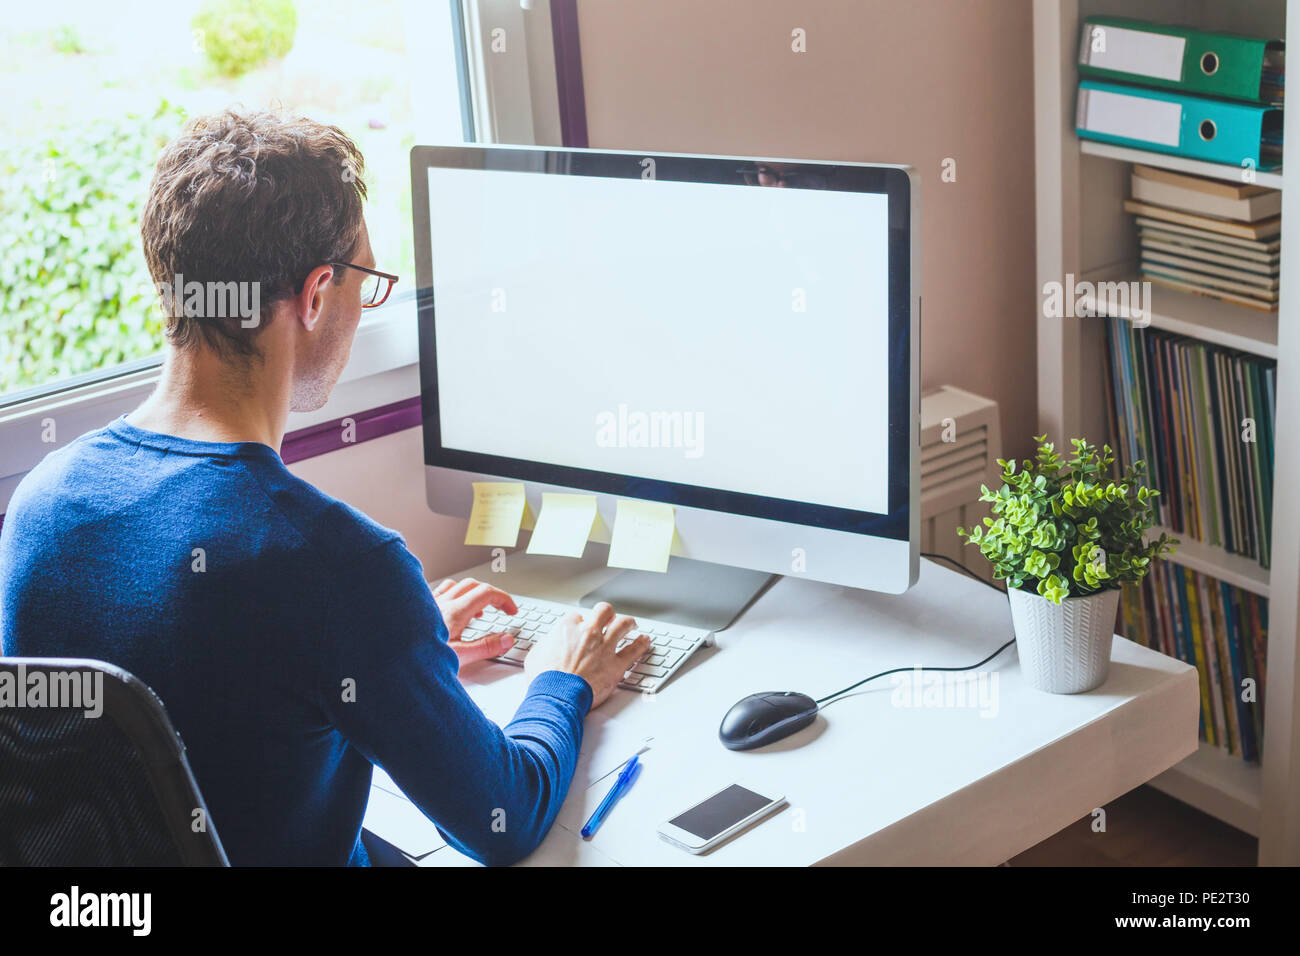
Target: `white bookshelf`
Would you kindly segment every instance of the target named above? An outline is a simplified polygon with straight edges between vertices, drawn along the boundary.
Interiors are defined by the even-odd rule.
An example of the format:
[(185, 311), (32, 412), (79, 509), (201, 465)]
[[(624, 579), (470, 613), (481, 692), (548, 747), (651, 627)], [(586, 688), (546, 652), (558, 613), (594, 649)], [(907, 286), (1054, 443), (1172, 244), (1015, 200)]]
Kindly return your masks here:
[(1270, 598), (1270, 571), (1251, 558), (1231, 553), (1221, 548), (1195, 539), (1186, 534), (1165, 528), (1152, 528), (1152, 537), (1164, 532), (1180, 541), (1171, 560), (1197, 572), (1210, 575), (1232, 585), (1262, 596)]
[[(1089, 14), (1109, 14), (1230, 32), (1285, 37), (1292, 50), (1300, 50), (1300, 0), (1235, 0), (1231, 5), (1205, 0), (1034, 0), (1034, 32), (1037, 288), (1067, 279), (1134, 279), (1138, 249), (1133, 217), (1124, 211), (1133, 162), (1240, 182), (1242, 169), (1078, 139), (1074, 131), (1080, 22)], [(1271, 568), (1181, 534), (1176, 562), (1269, 598), (1269, 631), (1262, 761), (1253, 765), (1206, 743), (1191, 757), (1151, 781), (1155, 787), (1259, 838), (1259, 863), (1300, 865), (1300, 633), (1297, 597), (1300, 592), (1300, 507), (1287, 492), (1300, 486), (1300, 432), (1283, 426), (1276, 435)], [(1300, 421), (1300, 294), (1284, 277), (1279, 312), (1270, 314), (1153, 284), (1150, 325), (1278, 361), (1277, 422)], [(1038, 308), (1038, 427), (1059, 442), (1075, 436), (1110, 439), (1104, 322), (1089, 318), (1059, 319)], [(1257, 172), (1257, 183), (1283, 190), (1282, 276), (1300, 277), (1300, 179), (1286, 189), (1286, 171)], [(1283, 119), (1287, 150), (1300, 149), (1299, 108)]]
[[(1186, 158), (1178, 156), (1095, 141), (1083, 141), (1080, 145), (1082, 153), (1110, 158), (1129, 163), (1137, 163), (1160, 168), (1235, 182), (1241, 182), (1242, 168)], [(1284, 187), (1281, 167), (1273, 170), (1255, 172), (1256, 184), (1277, 189)]]
[[(1277, 360), (1278, 313), (1271, 313), (1160, 285), (1153, 282), (1150, 288), (1151, 315), (1147, 318), (1151, 326), (1179, 334), (1197, 337), (1205, 341)], [(1083, 276), (1081, 281), (1141, 281), (1137, 273), (1120, 269), (1112, 276), (1108, 270)], [(1102, 313), (1109, 317), (1129, 319), (1134, 318), (1131, 308), (1106, 308), (1114, 303), (1103, 303)], [(1095, 291), (1083, 298), (1089, 311), (1098, 311)]]

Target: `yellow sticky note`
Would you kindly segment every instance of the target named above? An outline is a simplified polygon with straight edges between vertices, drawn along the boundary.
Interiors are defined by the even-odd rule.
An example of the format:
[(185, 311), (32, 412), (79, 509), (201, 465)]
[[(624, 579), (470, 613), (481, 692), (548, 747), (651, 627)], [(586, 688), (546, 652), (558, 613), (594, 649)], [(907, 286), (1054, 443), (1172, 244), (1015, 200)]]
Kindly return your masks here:
[(595, 496), (561, 493), (543, 493), (541, 509), (527, 549), (528, 554), (543, 554), (581, 558), (597, 517), (597, 502)]
[(619, 499), (617, 507), (608, 560), (608, 566), (666, 573), (675, 534), (674, 507), (666, 503)]
[(519, 528), (528, 515), (528, 508), (523, 484), (503, 482), (473, 482), (474, 499), (464, 544), (475, 545), (511, 547), (516, 546)]

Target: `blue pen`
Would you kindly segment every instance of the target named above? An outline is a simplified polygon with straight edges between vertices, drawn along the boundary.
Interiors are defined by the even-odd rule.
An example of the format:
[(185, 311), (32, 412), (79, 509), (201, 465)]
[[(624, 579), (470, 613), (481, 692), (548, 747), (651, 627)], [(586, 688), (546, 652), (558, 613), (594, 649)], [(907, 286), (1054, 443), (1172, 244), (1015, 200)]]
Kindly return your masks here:
[(639, 755), (635, 755), (630, 758), (625, 768), (586, 824), (582, 827), (581, 836), (585, 839), (590, 839), (599, 827), (617, 799), (629, 788), (639, 760)]

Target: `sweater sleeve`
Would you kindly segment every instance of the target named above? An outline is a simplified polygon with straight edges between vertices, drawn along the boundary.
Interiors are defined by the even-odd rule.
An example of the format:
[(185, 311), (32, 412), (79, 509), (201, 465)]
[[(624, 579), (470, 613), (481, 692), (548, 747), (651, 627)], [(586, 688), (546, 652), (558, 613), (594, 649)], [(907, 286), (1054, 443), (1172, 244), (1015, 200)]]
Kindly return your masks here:
[(524, 858), (538, 846), (550, 828), (564, 800), (576, 766), (584, 718), (592, 703), (592, 689), (582, 677), (552, 670), (535, 677), (513, 719), (502, 729), (484, 715), (459, 682), (457, 656), (447, 643), (449, 635), (417, 561), (397, 538), (370, 552), (334, 591), (337, 596), (320, 659), (319, 684), (322, 706), (330, 722), (373, 763), (383, 768), (456, 849), (486, 864), (508, 864)]

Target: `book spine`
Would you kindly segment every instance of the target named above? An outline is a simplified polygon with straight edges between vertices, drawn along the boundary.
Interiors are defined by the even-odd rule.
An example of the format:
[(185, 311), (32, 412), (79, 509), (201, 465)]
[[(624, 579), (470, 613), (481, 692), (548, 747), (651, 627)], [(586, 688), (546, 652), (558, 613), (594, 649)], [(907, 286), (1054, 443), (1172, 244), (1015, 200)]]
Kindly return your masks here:
[(1198, 476), (1202, 491), (1202, 501), (1206, 511), (1205, 540), (1214, 545), (1222, 546), (1222, 539), (1218, 509), (1219, 493), (1214, 465), (1214, 445), (1212, 424), (1213, 413), (1209, 403), (1209, 387), (1206, 369), (1206, 348), (1196, 347), (1192, 355), (1197, 402), (1195, 417), (1199, 435), (1196, 453)]
[(1255, 650), (1258, 676), (1259, 704), (1262, 713), (1263, 703), (1267, 694), (1267, 646), (1269, 630), (1269, 608), (1267, 600), (1257, 600), (1254, 605), (1256, 617), (1255, 642)]
[(1234, 422), (1236, 433), (1236, 446), (1241, 474), (1241, 485), (1244, 491), (1243, 510), (1243, 519), (1246, 529), (1250, 556), (1258, 560), (1261, 556), (1259, 537), (1259, 523), (1256, 519), (1254, 472), (1250, 444), (1242, 440), (1249, 416), (1245, 400), (1245, 390), (1243, 380), (1243, 361), (1239, 358), (1233, 361), (1234, 400), (1236, 411)]
[(1180, 431), (1184, 452), (1184, 479), (1189, 490), (1190, 512), (1189, 516), (1194, 536), (1201, 541), (1207, 540), (1206, 512), (1202, 498), (1203, 490), (1199, 477), (1199, 465), (1196, 452), (1196, 439), (1198, 435), (1194, 410), (1195, 404), (1195, 386), (1190, 371), (1190, 344), (1185, 342), (1172, 343), (1181, 384), (1179, 415), (1182, 420)]
[(1172, 389), (1172, 383), (1167, 371), (1164, 352), (1165, 337), (1147, 336), (1150, 343), (1151, 379), (1156, 395), (1156, 406), (1153, 410), (1154, 415), (1153, 444), (1161, 448), (1162, 478), (1161, 490), (1168, 498), (1168, 524), (1179, 533), (1186, 531), (1182, 517), (1182, 503), (1181, 486), (1177, 479), (1178, 468), (1169, 413), (1169, 394)]
[(1218, 676), (1220, 683), (1220, 699), (1222, 703), (1226, 735), (1230, 743), (1229, 752), (1240, 755), (1242, 751), (1241, 734), (1235, 702), (1232, 662), (1228, 645), (1226, 619), (1221, 598), (1221, 591), (1216, 581), (1207, 576), (1202, 575), (1202, 589), (1206, 595), (1210, 613), (1211, 629), (1210, 634), (1215, 646)]
[(1107, 366), (1110, 371), (1109, 405), (1111, 430), (1116, 437), (1117, 453), (1120, 465), (1124, 466), (1134, 461), (1133, 451), (1128, 423), (1132, 418), (1132, 410), (1125, 394), (1128, 380), (1122, 357), (1123, 350), (1119, 342), (1114, 324), (1118, 320), (1110, 319), (1105, 322), (1105, 338), (1107, 357)]
[[(1153, 413), (1158, 400), (1154, 390), (1148, 345), (1153, 340), (1142, 334), (1129, 332), (1126, 337), (1129, 347), (1128, 351), (1134, 383), (1132, 393), (1137, 404), (1138, 414), (1135, 427), (1138, 437), (1137, 455), (1147, 462), (1149, 479), (1156, 482), (1163, 467), (1161, 455), (1156, 443)], [(1162, 495), (1157, 498), (1156, 513), (1161, 524), (1167, 525), (1170, 505), (1168, 496)]]
[(1218, 537), (1217, 544), (1227, 550), (1231, 550), (1230, 512), (1228, 501), (1230, 493), (1223, 449), (1225, 438), (1222, 416), (1217, 411), (1222, 408), (1220, 396), (1220, 373), (1217, 353), (1206, 350), (1206, 368), (1210, 400), (1216, 411), (1211, 417), (1213, 440), (1210, 446), (1210, 455), (1215, 476), (1216, 493), (1219, 508)]
[(1245, 553), (1245, 546), (1241, 528), (1241, 505), (1242, 495), (1236, 458), (1237, 433), (1233, 423), (1234, 417), (1230, 385), (1230, 370), (1227, 356), (1220, 352), (1215, 352), (1220, 372), (1220, 413), (1224, 418), (1224, 442), (1220, 450), (1224, 458), (1224, 466), (1228, 481), (1228, 501), (1231, 531), (1229, 549), (1235, 553)]
[(1251, 651), (1255, 663), (1256, 691), (1256, 700), (1254, 704), (1257, 746), (1262, 754), (1264, 729), (1263, 718), (1265, 711), (1265, 699), (1267, 694), (1266, 661), (1268, 622), (1268, 600), (1256, 595), (1248, 595), (1251, 603), (1250, 611), (1252, 620)]
[(1209, 605), (1204, 588), (1204, 576), (1195, 572), (1191, 577), (1191, 599), (1193, 603), (1193, 612), (1199, 622), (1199, 641), (1205, 662), (1205, 671), (1208, 679), (1211, 711), (1218, 746), (1232, 752), (1232, 744), (1223, 710), (1222, 695), (1222, 684), (1220, 676), (1218, 654)]
[(1246, 396), (1249, 415), (1255, 426), (1253, 440), (1250, 446), (1250, 460), (1253, 471), (1256, 508), (1255, 518), (1259, 532), (1261, 565), (1269, 568), (1271, 552), (1272, 478), (1272, 452), (1273, 434), (1269, 422), (1270, 416), (1264, 408), (1262, 382), (1264, 367), (1258, 362), (1253, 360), (1246, 363)]
[(1256, 759), (1255, 737), (1252, 716), (1249, 711), (1249, 705), (1243, 700), (1244, 684), (1248, 677), (1243, 654), (1243, 643), (1240, 625), (1241, 618), (1240, 599), (1240, 590), (1221, 582), (1220, 587), (1230, 658), (1232, 665), (1232, 702), (1237, 715), (1240, 734), (1242, 758), (1249, 761)]
[(1146, 596), (1149, 602), (1149, 612), (1163, 652), (1176, 659), (1182, 660), (1181, 649), (1178, 645), (1172, 621), (1168, 582), (1170, 574), (1170, 565), (1160, 562), (1156, 568)]
[(1202, 704), (1202, 720), (1206, 739), (1212, 744), (1219, 745), (1220, 739), (1217, 734), (1217, 723), (1214, 718), (1214, 710), (1211, 698), (1212, 693), (1204, 645), (1201, 640), (1199, 611), (1195, 598), (1195, 586), (1191, 578), (1194, 573), (1181, 566), (1176, 589), (1181, 605), (1181, 622), (1186, 641), (1192, 655), (1191, 660), (1197, 668)]

